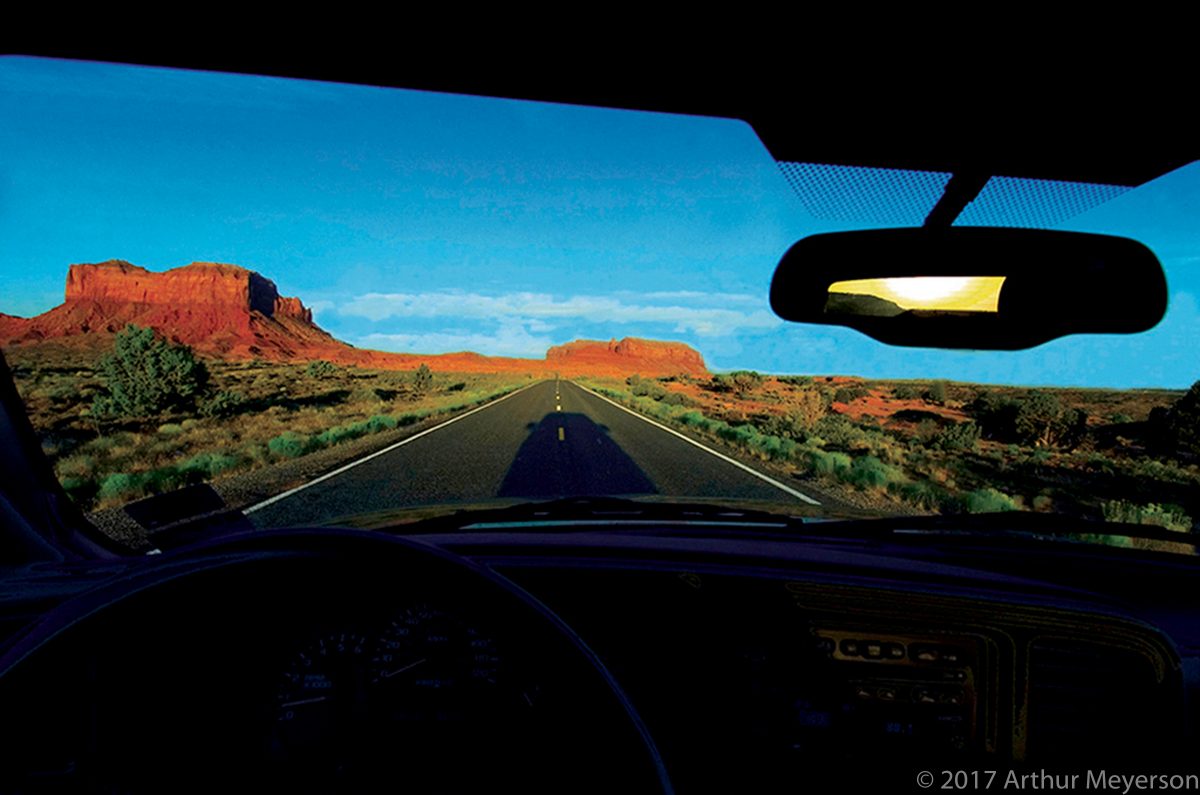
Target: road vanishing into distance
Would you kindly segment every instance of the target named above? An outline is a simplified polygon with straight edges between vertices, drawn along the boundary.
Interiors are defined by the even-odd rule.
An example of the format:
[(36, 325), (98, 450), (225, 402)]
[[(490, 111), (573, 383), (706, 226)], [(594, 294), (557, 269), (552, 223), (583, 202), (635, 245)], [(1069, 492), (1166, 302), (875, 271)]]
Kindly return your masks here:
[(519, 502), (583, 496), (642, 497), (655, 496), (673, 499), (750, 500), (813, 505), (817, 500), (791, 486), (756, 472), (567, 380), (549, 380), (529, 386), (302, 486), (246, 509), (256, 527), (276, 527), (327, 524), (351, 517), (414, 507), (453, 504), (479, 505), (501, 499)]

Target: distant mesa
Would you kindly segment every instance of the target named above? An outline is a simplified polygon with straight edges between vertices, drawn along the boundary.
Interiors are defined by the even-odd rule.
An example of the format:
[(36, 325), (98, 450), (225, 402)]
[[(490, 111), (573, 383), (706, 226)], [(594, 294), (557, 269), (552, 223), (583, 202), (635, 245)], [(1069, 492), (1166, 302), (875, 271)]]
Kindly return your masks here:
[(106, 346), (112, 335), (130, 323), (152, 327), (162, 335), (211, 357), (234, 360), (302, 361), (324, 359), (342, 364), (391, 369), (414, 369), (424, 362), (436, 369), (470, 372), (525, 372), (568, 375), (649, 375), (708, 374), (701, 355), (686, 344), (629, 338), (605, 342), (581, 340), (550, 348), (544, 360), (490, 357), (470, 352), (428, 355), (362, 350), (337, 340), (313, 322), (312, 313), (298, 298), (280, 296), (274, 283), (258, 273), (235, 265), (201, 262), (157, 273), (117, 259), (99, 263), (70, 265), (63, 304), (30, 319), (0, 313), (0, 346), (28, 346), (50, 341), (90, 350)]

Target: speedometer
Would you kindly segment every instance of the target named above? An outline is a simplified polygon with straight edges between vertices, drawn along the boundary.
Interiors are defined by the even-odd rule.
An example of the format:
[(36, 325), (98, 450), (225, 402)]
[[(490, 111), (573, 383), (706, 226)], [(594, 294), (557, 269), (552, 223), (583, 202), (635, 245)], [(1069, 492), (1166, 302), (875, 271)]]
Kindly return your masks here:
[(289, 749), (327, 749), (353, 734), (355, 727), (362, 723), (370, 701), (366, 692), (369, 682), (369, 636), (353, 632), (336, 632), (319, 637), (295, 656), (284, 674), (284, 681), (277, 694), (277, 737)]
[(403, 610), (382, 632), (371, 660), (371, 681), (379, 690), (380, 699), (391, 708), (395, 720), (454, 720), (489, 703), (501, 679), (501, 660), (494, 638), (487, 632), (448, 613), (425, 604), (418, 604)]

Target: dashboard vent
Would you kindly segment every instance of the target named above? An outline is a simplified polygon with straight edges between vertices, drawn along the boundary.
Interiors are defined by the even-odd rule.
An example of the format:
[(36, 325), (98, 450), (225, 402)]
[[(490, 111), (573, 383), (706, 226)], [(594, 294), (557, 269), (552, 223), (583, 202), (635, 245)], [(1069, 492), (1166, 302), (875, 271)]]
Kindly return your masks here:
[(1142, 654), (1093, 643), (1056, 639), (1039, 639), (1031, 646), (1029, 668), (1028, 735), (1028, 760), (1041, 762), (1132, 761), (1147, 759), (1166, 750), (1167, 740), (1178, 735), (1178, 712), (1164, 696), (1169, 688), (1158, 685), (1153, 663)]

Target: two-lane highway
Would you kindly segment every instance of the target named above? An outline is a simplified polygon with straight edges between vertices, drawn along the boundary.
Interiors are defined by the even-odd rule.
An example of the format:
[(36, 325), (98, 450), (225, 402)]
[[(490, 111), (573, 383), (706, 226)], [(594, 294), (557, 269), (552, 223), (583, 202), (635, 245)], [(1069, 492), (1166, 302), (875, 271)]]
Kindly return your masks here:
[(810, 497), (727, 458), (568, 381), (549, 380), (534, 385), (401, 442), (387, 450), (348, 465), (325, 477), (247, 509), (247, 513), (260, 528), (320, 524), (359, 514), (431, 505), (484, 503), (495, 499), (538, 500), (576, 496), (659, 496), (683, 499), (745, 499), (784, 502), (816, 502)]

